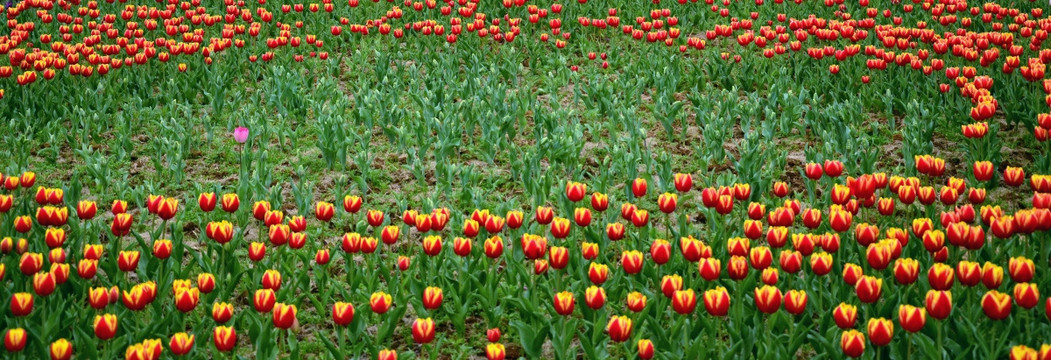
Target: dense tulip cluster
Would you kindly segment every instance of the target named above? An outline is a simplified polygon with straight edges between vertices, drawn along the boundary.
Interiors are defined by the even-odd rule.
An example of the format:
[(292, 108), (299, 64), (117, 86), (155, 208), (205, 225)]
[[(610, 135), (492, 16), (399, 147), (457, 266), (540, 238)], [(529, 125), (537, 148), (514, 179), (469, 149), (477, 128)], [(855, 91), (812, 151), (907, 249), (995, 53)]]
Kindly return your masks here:
[(1047, 79), (1051, 17), (1040, 2), (727, 0), (534, 2), (519, 0), (292, 1), (174, 0), (162, 2), (19, 0), (0, 4), (7, 30), (0, 34), (0, 155), (9, 160), (0, 167), (0, 292), (5, 358), (350, 358), (684, 358), (796, 358), (799, 354), (872, 358), (946, 357), (1051, 359), (1051, 234), (1051, 79)]

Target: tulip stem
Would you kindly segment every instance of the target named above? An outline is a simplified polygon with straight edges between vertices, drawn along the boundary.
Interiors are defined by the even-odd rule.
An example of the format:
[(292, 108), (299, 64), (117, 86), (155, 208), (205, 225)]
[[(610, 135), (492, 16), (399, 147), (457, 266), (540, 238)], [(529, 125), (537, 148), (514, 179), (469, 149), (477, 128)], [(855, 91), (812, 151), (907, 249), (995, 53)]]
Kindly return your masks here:
[(907, 351), (905, 355), (906, 360), (907, 360), (911, 359), (912, 349), (912, 342), (911, 340), (912, 334), (910, 331), (906, 336), (907, 347)]
[(943, 321), (936, 321), (937, 339), (937, 348), (939, 353), (938, 358), (943, 358), (943, 350), (944, 352), (943, 343)]

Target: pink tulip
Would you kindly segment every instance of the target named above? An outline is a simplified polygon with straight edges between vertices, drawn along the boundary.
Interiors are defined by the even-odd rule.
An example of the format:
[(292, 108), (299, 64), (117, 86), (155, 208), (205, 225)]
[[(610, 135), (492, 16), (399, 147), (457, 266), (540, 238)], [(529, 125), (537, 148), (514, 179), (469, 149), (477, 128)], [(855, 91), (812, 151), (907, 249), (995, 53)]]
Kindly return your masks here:
[(249, 134), (249, 129), (245, 127), (237, 127), (234, 131), (233, 135), (235, 140), (239, 143), (244, 143), (247, 141)]

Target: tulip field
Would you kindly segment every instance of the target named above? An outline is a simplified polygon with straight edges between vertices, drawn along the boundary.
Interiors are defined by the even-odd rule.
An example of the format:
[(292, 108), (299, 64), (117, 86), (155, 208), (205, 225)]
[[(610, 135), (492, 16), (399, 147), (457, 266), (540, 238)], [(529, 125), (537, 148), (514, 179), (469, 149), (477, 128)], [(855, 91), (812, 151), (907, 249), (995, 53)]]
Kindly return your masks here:
[(558, 2), (533, 0), (5, 0), (6, 27), (0, 33), (0, 329), (2, 359), (637, 359), (1051, 359), (1051, 81), (1045, 70), (1051, 59), (1051, 5), (1040, 0), (586, 0)]

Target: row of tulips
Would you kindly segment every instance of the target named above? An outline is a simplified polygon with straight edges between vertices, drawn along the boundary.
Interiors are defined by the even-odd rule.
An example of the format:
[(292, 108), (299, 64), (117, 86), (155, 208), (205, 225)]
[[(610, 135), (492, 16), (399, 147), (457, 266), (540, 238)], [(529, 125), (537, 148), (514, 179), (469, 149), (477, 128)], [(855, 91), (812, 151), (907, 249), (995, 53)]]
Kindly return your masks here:
[[(1044, 81), (1045, 63), (1051, 59), (1051, 51), (1043, 47), (1050, 25), (1041, 8), (1027, 6), (1014, 7), (991, 3), (978, 6), (963, 2), (894, 4), (880, 9), (863, 0), (856, 4), (833, 0), (823, 5), (833, 12), (828, 18), (815, 15), (820, 6), (757, 1), (746, 9), (730, 1), (681, 2), (671, 7), (646, 8), (623, 3), (609, 8), (587, 3), (543, 6), (507, 1), (498, 7), (476, 1), (405, 1), (400, 4), (372, 4), (351, 0), (347, 3), (293, 4), (183, 1), (160, 6), (111, 6), (95, 3), (20, 1), (3, 7), (12, 34), (0, 39), (0, 52), (11, 65), (0, 67), (0, 78), (14, 78), (20, 90), (42, 79), (49, 81), (64, 72), (77, 77), (103, 76), (123, 68), (147, 67), (158, 62), (178, 61), (177, 72), (189, 71), (188, 62), (210, 67), (213, 61), (270, 62), (285, 55), (297, 62), (315, 58), (322, 62), (340, 62), (344, 56), (330, 57), (330, 52), (342, 53), (345, 45), (371, 35), (390, 36), (401, 42), (405, 36), (437, 36), (454, 45), (462, 37), (479, 37), (479, 41), (464, 46), (514, 42), (521, 37), (535, 37), (535, 41), (562, 50), (581, 33), (585, 38), (599, 32), (619, 32), (630, 39), (675, 47), (681, 52), (706, 49), (707, 43), (729, 40), (719, 56), (739, 62), (751, 52), (768, 59), (799, 53), (795, 61), (824, 67), (823, 58), (834, 58), (837, 62), (827, 66), (832, 74), (839, 74), (842, 62), (857, 56), (864, 57), (866, 70), (859, 78), (866, 84), (891, 64), (929, 76), (944, 70), (946, 81), (937, 83), (940, 92), (949, 92), (955, 85), (962, 97), (970, 100), (969, 115), (977, 122), (986, 121), (999, 111), (1032, 129), (1039, 140), (1047, 138), (1047, 113), (1032, 106), (1029, 99), (1049, 98), (1047, 82), (1042, 95), (1030, 85), (1025, 94), (1009, 88), (992, 94), (993, 82), (1012, 88)], [(606, 53), (588, 49), (582, 57), (592, 60), (602, 57), (602, 68), (607, 68)], [(683, 36), (694, 32), (705, 36)]]
[[(610, 197), (578, 182), (567, 182), (561, 202), (534, 208), (528, 218), (523, 210), (454, 212), (446, 208), (403, 211), (400, 219), (389, 219), (384, 211), (368, 208), (361, 197), (346, 195), (339, 212), (332, 202), (316, 201), (310, 221), (303, 215), (288, 215), (263, 199), (242, 210), (238, 194), (201, 193), (195, 209), (185, 210), (177, 197), (147, 196), (139, 208), (125, 200), (114, 200), (104, 215), (90, 199), (67, 206), (64, 189), (36, 186), (33, 172), (2, 177), (7, 193), (0, 196), (5, 221), (0, 249), (5, 254), (0, 277), (10, 262), (19, 271), (5, 281), (10, 300), (5, 346), (12, 353), (46, 348), (56, 359), (79, 351), (109, 357), (111, 340), (121, 339), (127, 359), (155, 359), (166, 350), (157, 334), (170, 336), (167, 349), (175, 356), (192, 353), (196, 333), (212, 328), (214, 355), (238, 349), (238, 344), (250, 343), (258, 356), (301, 355), (299, 308), (309, 308), (313, 314), (329, 314), (337, 329), (322, 339), (331, 357), (366, 352), (383, 359), (399, 356), (388, 348), (402, 317), (416, 315), (408, 329), (421, 354), (437, 357), (445, 338), (437, 336), (440, 322), (448, 321), (462, 334), (469, 316), (482, 316), (495, 333), (502, 325), (514, 328), (523, 356), (544, 356), (543, 343), (550, 338), (557, 357), (574, 357), (574, 336), (587, 357), (636, 355), (702, 356), (703, 347), (659, 328), (666, 319), (679, 331), (708, 335), (729, 331), (728, 350), (744, 345), (742, 322), (770, 328), (770, 337), (799, 338), (801, 330), (783, 326), (782, 320), (825, 325), (831, 318), (841, 330), (841, 351), (852, 358), (864, 354), (866, 335), (877, 351), (893, 339), (892, 307), (900, 328), (911, 334), (924, 332), (928, 316), (935, 319), (934, 345), (907, 337), (900, 341), (940, 355), (947, 340), (962, 348), (962, 337), (944, 337), (945, 322), (964, 333), (963, 317), (973, 325), (1018, 318), (1001, 328), (1008, 336), (988, 340), (976, 332), (972, 351), (993, 357), (1006, 353), (1006, 338), (1040, 340), (1022, 330), (1049, 326), (1031, 313), (1042, 302), (1039, 290), (1048, 277), (1037, 270), (1051, 258), (1042, 242), (1051, 226), (1048, 176), (1031, 174), (1032, 203), (1010, 215), (981, 197), (957, 207), (958, 194), (967, 187), (965, 180), (950, 177), (940, 192), (941, 206), (919, 194), (922, 205), (897, 208), (887, 194), (907, 205), (903, 189), (924, 189), (920, 178), (869, 174), (848, 177), (841, 162), (805, 165), (811, 203), (793, 199), (788, 184), (776, 181), (768, 194), (753, 193), (747, 184), (695, 188), (692, 174), (678, 173), (668, 183), (674, 192), (651, 194), (647, 178), (634, 179), (619, 212), (610, 211)], [(92, 339), (77, 330), (64, 329), (50, 316), (67, 308), (79, 314), (95, 312)], [(748, 343), (749, 352), (782, 356), (796, 351), (769, 340), (763, 344)], [(495, 359), (507, 357), (507, 348), (491, 333), (484, 354)], [(1006, 184), (1017, 186), (1026, 179), (1023, 170), (1010, 167), (1002, 173)], [(354, 300), (366, 296), (372, 318), (356, 319)], [(444, 250), (450, 222), (463, 224), (451, 243), (454, 257)], [(210, 321), (191, 317), (202, 304), (213, 304)], [(637, 348), (600, 346), (602, 332), (614, 343), (637, 342)], [(1011, 356), (1026, 356), (1037, 351), (1018, 343), (1010, 349)], [(859, 311), (868, 319), (867, 334), (854, 330)], [(689, 212), (704, 215), (706, 226), (691, 225)], [(712, 318), (694, 317), (698, 299)], [(1013, 288), (1000, 293), (1006, 266)], [(941, 168), (936, 158), (924, 159), (917, 166)], [(623, 298), (625, 313), (606, 303)], [(164, 317), (158, 324), (144, 320), (143, 313)], [(937, 181), (940, 171), (926, 170), (927, 181)], [(238, 304), (249, 303), (256, 314), (240, 312)], [(202, 230), (186, 230), (184, 223), (206, 224)], [(334, 256), (343, 262), (344, 269), (329, 268)], [(649, 219), (651, 205), (666, 215)], [(326, 239), (349, 228), (332, 246)], [(73, 278), (68, 259), (79, 257)], [(843, 236), (852, 237), (857, 246), (840, 244)], [(1051, 322), (1051, 297), (1043, 310)], [(843, 282), (822, 280), (829, 274), (841, 277)], [(926, 285), (916, 281), (926, 267)], [(576, 310), (577, 299), (583, 299), (587, 309)], [(352, 340), (373, 337), (369, 346)], [(679, 204), (679, 196), (700, 202)], [(928, 289), (921, 301), (912, 294)], [(415, 237), (419, 249), (404, 242)], [(160, 315), (171, 308), (181, 315)], [(812, 336), (828, 337), (818, 328)], [(313, 260), (303, 250), (316, 250)], [(66, 249), (82, 249), (78, 257)], [(572, 220), (557, 215), (573, 213)]]

